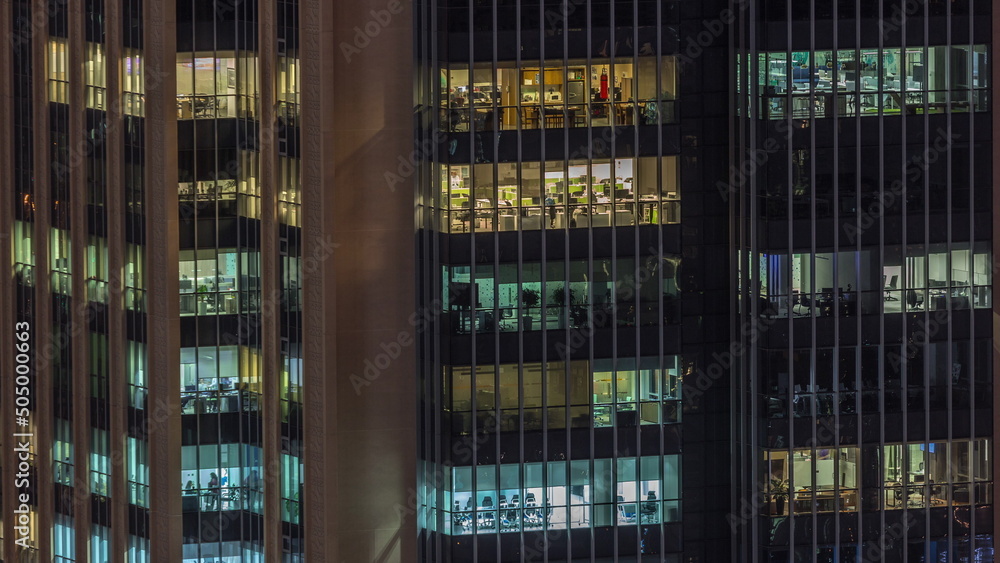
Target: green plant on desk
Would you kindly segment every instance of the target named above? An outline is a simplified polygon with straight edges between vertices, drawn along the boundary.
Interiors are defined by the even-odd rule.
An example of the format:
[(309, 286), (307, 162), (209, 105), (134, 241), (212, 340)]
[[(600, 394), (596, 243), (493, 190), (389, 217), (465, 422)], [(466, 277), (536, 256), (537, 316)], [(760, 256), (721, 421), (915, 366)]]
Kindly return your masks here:
[(788, 496), (788, 481), (786, 480), (773, 478), (770, 481), (770, 491), (775, 503), (775, 512), (778, 516), (784, 514), (784, 506)]
[(203, 284), (203, 285), (198, 286), (197, 291), (198, 297), (197, 297), (199, 304), (197, 314), (206, 314), (208, 305), (209, 305), (208, 301), (209, 297), (208, 293), (209, 291), (208, 286)]

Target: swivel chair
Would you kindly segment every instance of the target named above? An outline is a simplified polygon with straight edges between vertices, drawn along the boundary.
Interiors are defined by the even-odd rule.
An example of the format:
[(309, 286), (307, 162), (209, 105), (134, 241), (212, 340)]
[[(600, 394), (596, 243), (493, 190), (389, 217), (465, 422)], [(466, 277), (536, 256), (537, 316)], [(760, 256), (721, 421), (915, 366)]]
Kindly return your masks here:
[(655, 522), (657, 513), (657, 499), (655, 491), (649, 491), (647, 495), (646, 501), (642, 503), (640, 511), (642, 521), (647, 522)]
[(885, 293), (884, 300), (887, 301), (898, 301), (898, 298), (894, 297), (891, 292), (897, 290), (898, 275), (893, 275), (889, 283), (884, 286)]

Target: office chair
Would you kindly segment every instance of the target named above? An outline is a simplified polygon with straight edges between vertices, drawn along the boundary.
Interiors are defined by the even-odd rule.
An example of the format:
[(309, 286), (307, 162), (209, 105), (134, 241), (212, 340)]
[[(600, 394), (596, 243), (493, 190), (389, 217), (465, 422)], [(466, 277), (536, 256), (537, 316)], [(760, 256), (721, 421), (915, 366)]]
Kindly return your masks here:
[(490, 512), (484, 513), (479, 513), (477, 519), (479, 528), (484, 528), (493, 529), (496, 525), (496, 521), (494, 513)]
[(641, 508), (641, 516), (644, 521), (654, 521), (657, 511), (657, 500), (655, 491), (648, 491), (646, 502), (642, 503)]
[(922, 295), (918, 294), (915, 290), (909, 289), (907, 292), (907, 301), (908, 305), (912, 308), (920, 308), (923, 304), (924, 300)]
[[(512, 507), (516, 507), (520, 505), (520, 498), (519, 494), (513, 494), (510, 504)], [(534, 495), (528, 492), (527, 499), (534, 500)]]
[(493, 508), (493, 501), (491, 496), (486, 496), (485, 498), (484, 496), (483, 505), (482, 503), (483, 508)]
[(542, 515), (538, 509), (525, 509), (523, 516), (524, 527), (538, 527), (542, 526)]
[(456, 511), (453, 515), (453, 525), (463, 528), (469, 527), (471, 524), (471, 514), (465, 513), (459, 511), (459, 507), (460, 503), (456, 500)]
[(499, 507), (501, 508), (505, 508), (509, 505), (508, 504), (506, 496), (507, 495), (501, 494), (498, 499)]
[(898, 275), (893, 275), (888, 285), (885, 285), (885, 301), (898, 301), (898, 298), (893, 297), (890, 292), (897, 290)]
[(517, 515), (517, 511), (511, 510), (502, 510), (499, 517), (501, 530), (506, 531), (516, 530), (519, 523), (519, 519)]

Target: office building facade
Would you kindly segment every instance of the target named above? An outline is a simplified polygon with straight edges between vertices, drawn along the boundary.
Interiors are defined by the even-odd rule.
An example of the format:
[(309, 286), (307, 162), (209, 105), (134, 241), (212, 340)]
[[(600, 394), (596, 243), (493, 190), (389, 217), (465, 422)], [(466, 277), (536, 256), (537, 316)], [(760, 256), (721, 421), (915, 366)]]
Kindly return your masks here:
[(0, 23), (10, 42), (0, 53), (0, 127), (12, 141), (0, 147), (0, 261), (12, 267), (0, 281), (2, 559), (6, 561), (629, 561), (700, 562), (993, 561), (994, 512), (993, 259), (993, 9), (990, 1), (460, 0), (357, 2), (316, 0), (0, 0)]
[[(729, 559), (729, 374), (700, 389), (683, 385), (726, 351), (729, 333), (728, 207), (715, 190), (728, 164), (728, 41), (724, 23), (706, 30), (702, 21), (717, 19), (724, 2), (423, 2), (418, 13), (418, 149), (423, 157), (418, 185), (420, 290), (422, 308), (435, 312), (420, 340), (420, 561), (716, 561)], [(702, 31), (710, 34), (696, 55), (687, 55), (682, 37)]]
[[(406, 497), (415, 485), (412, 347), (403, 349), (379, 375), (380, 391), (359, 391), (350, 374), (365, 374), (365, 361), (404, 329), (413, 307), (412, 197), (393, 196), (381, 173), (413, 147), (409, 61), (395, 74), (370, 74), (362, 90), (353, 86), (387, 54), (409, 49), (411, 15), (344, 3), (304, 0), (244, 1), (138, 0), (18, 1), (0, 3), (0, 20), (11, 45), (2, 52), (2, 127), (12, 141), (3, 145), (2, 255), (12, 272), (2, 280), (3, 361), (3, 556), (6, 561), (202, 561), (403, 560), (416, 541)], [(384, 40), (348, 58), (343, 49), (375, 16)], [(371, 92), (392, 93), (374, 101)]]
[(744, 513), (736, 537), (736, 557), (748, 561), (994, 561), (994, 434), (993, 269), (994, 208), (992, 121), (992, 2), (749, 2), (734, 26), (734, 121), (733, 236), (738, 289), (733, 316), (749, 329), (733, 336), (744, 352), (736, 363), (734, 445), (738, 454), (733, 486)]

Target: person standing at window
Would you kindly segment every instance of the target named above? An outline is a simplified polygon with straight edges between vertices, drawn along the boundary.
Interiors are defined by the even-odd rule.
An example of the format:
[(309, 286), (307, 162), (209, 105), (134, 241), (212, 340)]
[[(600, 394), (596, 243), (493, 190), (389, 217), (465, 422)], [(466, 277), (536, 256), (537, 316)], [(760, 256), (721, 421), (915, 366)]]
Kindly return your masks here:
[(210, 475), (210, 480), (208, 484), (208, 491), (207, 496), (208, 500), (206, 510), (217, 510), (219, 506), (221, 483), (218, 475), (213, 471)]

